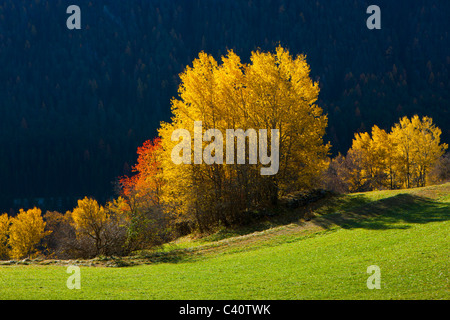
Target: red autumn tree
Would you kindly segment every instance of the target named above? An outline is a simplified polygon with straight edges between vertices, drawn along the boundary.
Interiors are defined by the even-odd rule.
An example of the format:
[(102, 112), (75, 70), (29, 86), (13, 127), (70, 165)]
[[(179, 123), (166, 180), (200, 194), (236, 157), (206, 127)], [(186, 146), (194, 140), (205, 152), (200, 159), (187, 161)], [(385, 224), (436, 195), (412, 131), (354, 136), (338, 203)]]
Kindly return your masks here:
[(156, 138), (153, 140), (147, 140), (137, 151), (138, 156), (137, 163), (131, 170), (136, 174), (130, 177), (126, 176), (120, 179), (120, 183), (122, 187), (122, 195), (126, 198), (129, 203), (131, 211), (137, 210), (137, 206), (156, 206), (160, 204), (160, 196), (162, 184), (162, 179), (160, 174), (161, 168), (158, 159), (158, 153), (161, 149), (160, 138)]
[(169, 220), (161, 205), (161, 190), (163, 182), (161, 172), (161, 167), (158, 159), (161, 148), (160, 139), (157, 138), (152, 141), (148, 139), (137, 151), (138, 157), (137, 164), (131, 169), (135, 174), (130, 177), (122, 177), (120, 181), (122, 188), (122, 195), (126, 202), (129, 208), (130, 218), (129, 237), (135, 249), (143, 248), (162, 243), (168, 239), (168, 226)]

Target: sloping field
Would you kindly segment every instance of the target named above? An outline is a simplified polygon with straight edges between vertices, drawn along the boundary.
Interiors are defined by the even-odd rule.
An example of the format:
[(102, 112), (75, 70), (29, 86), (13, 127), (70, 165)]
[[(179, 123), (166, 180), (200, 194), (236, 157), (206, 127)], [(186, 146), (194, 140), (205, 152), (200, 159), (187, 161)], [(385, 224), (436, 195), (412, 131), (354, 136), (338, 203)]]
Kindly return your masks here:
[[(268, 225), (266, 229), (258, 227), (259, 231), (247, 233), (241, 230), (223, 232), (200, 239), (187, 239), (168, 245), (156, 252), (142, 252), (134, 256), (117, 260), (95, 259), (88, 262), (97, 267), (87, 267), (83, 261), (58, 262), (54, 265), (43, 265), (42, 261), (31, 261), (29, 265), (10, 265), (0, 266), (0, 299), (253, 299), (450, 299), (449, 265), (450, 257), (450, 183), (442, 185), (408, 190), (382, 191), (330, 197), (321, 201), (309, 209), (315, 217), (308, 221), (298, 219), (286, 224)], [(80, 264), (81, 289), (68, 289), (66, 283), (70, 274), (66, 273), (68, 264)], [(367, 273), (367, 268), (373, 265), (380, 267), (381, 289), (368, 290), (367, 279), (372, 275)], [(108, 263), (127, 267), (105, 267)]]

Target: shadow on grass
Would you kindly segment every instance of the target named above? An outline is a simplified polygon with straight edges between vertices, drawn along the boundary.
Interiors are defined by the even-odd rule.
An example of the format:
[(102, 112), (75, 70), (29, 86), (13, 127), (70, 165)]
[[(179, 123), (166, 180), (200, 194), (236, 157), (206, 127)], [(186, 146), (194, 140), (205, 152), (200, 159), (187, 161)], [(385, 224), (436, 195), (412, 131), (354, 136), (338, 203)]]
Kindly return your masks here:
[(442, 221), (446, 221), (450, 219), (450, 204), (436, 201), (410, 194), (400, 194), (392, 197), (376, 201), (372, 201), (363, 195), (346, 199), (338, 199), (340, 211), (327, 214), (312, 220), (314, 223), (326, 228), (336, 225), (346, 229), (361, 228), (378, 230), (389, 229), (406, 229), (410, 227), (409, 224), (421, 224)]
[[(269, 220), (263, 221), (244, 227), (229, 229), (223, 229), (202, 239), (206, 244), (237, 236), (246, 235), (258, 231), (266, 230), (273, 227), (294, 223), (301, 225), (305, 222), (298, 220), (305, 218), (311, 211), (320, 214), (309, 221), (325, 229), (337, 226), (347, 229), (361, 228), (375, 230), (402, 229), (409, 229), (411, 224), (422, 224), (450, 220), (450, 203), (441, 202), (411, 194), (402, 194), (375, 201), (363, 194), (356, 195), (334, 195), (310, 205), (292, 210), (284, 210)], [(201, 259), (202, 251), (195, 247), (191, 248), (180, 248), (175, 246), (162, 251), (158, 250), (138, 253), (137, 258), (143, 263), (171, 263), (192, 262)]]
[(146, 264), (172, 263), (174, 264), (198, 260), (197, 259), (195, 254), (193, 254), (193, 251), (188, 248), (177, 248), (166, 251), (157, 250), (145, 250), (136, 253), (132, 258), (133, 261)]

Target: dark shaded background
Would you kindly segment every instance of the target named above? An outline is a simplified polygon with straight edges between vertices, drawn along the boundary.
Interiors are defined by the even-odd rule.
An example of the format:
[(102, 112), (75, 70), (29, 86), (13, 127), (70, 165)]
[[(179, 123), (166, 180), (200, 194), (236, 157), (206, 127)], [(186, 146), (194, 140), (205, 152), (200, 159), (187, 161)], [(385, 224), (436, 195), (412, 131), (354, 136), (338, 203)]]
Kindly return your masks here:
[[(286, 47), (294, 54), (306, 53), (313, 77), (321, 83), (320, 104), (330, 118), (326, 139), (331, 141), (334, 155), (349, 149), (354, 132), (369, 130), (375, 124), (388, 130), (401, 116), (430, 115), (443, 131), (443, 140), (449, 143), (450, 67), (450, 0), (373, 1), (341, 0), (270, 1), (214, 0), (132, 0), (86, 1), (0, 0), (0, 212), (12, 212), (18, 208), (37, 205), (44, 209), (64, 211), (73, 207), (77, 198), (87, 195), (102, 201), (114, 194), (112, 183), (116, 177), (129, 173), (136, 160), (136, 149), (142, 142), (155, 136), (159, 122), (170, 120), (170, 99), (177, 94), (178, 74), (203, 50), (218, 59), (231, 48), (247, 62), (252, 50), (259, 49), (273, 51), (278, 44)], [(368, 30), (366, 26), (366, 8), (372, 4), (380, 5), (382, 15), (382, 30)], [(80, 5), (82, 30), (67, 30), (66, 25), (66, 8), (73, 4)]]

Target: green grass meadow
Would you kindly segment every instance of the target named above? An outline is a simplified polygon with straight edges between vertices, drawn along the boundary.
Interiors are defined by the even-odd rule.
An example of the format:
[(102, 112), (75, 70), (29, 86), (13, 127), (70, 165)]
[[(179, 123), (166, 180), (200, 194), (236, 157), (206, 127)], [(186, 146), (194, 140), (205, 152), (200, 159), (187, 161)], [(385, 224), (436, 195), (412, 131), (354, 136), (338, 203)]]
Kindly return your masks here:
[[(221, 239), (186, 239), (159, 249), (159, 256), (172, 257), (161, 261), (148, 260), (135, 266), (121, 267), (81, 267), (81, 289), (67, 289), (66, 282), (70, 274), (66, 273), (67, 266), (22, 265), (0, 266), (0, 299), (161, 299), (165, 300), (228, 299), (250, 300), (333, 299), (421, 299), (450, 299), (449, 269), (450, 253), (450, 184), (409, 190), (384, 191), (346, 195), (328, 199), (315, 208), (315, 218), (310, 221), (299, 220), (285, 224), (270, 226), (264, 230), (236, 235), (231, 234)], [(367, 269), (371, 264), (381, 268), (381, 289), (369, 290), (366, 283), (369, 276)]]

